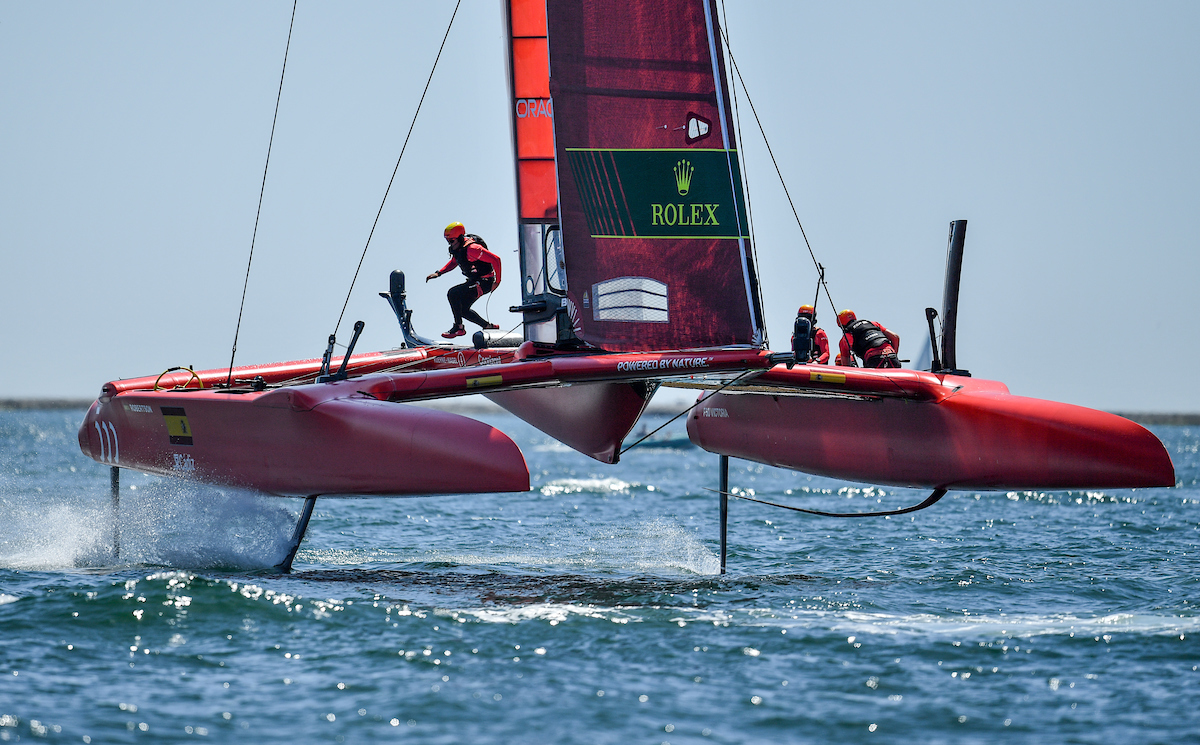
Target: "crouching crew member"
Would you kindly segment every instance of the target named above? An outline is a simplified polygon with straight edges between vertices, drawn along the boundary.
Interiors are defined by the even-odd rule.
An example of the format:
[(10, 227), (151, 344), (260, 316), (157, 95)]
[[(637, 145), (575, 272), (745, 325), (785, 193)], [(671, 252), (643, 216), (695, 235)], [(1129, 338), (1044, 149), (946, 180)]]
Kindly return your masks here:
[(494, 330), (499, 328), (471, 309), (472, 304), (483, 295), (493, 291), (501, 282), (501, 258), (489, 251), (483, 239), (476, 235), (466, 233), (464, 225), (460, 222), (453, 222), (445, 228), (444, 236), (448, 244), (450, 259), (443, 267), (427, 276), (426, 281), (439, 277), (457, 266), (466, 277), (466, 282), (453, 287), (448, 291), (447, 296), (454, 318), (454, 324), (449, 331), (442, 333), (443, 338), (452, 338), (465, 335), (464, 318), (488, 330)]
[(840, 343), (840, 353), (837, 359), (837, 365), (854, 365), (852, 353), (862, 359), (864, 368), (901, 368), (898, 357), (899, 336), (877, 323), (863, 319), (857, 319), (854, 311), (846, 309), (840, 312), (837, 318), (839, 326), (844, 330)]
[[(799, 362), (809, 362), (817, 364), (828, 364), (830, 355), (828, 338), (826, 332), (817, 326), (817, 320), (814, 306), (805, 304), (798, 308), (797, 319), (807, 318), (811, 324), (813, 345), (810, 360), (796, 360)], [(793, 334), (792, 342), (793, 350), (795, 347), (795, 334)]]

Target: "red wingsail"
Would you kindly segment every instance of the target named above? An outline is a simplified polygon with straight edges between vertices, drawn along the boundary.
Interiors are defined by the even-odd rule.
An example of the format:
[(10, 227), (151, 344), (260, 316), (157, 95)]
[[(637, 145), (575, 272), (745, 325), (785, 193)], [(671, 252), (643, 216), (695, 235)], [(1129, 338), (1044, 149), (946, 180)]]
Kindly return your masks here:
[[(509, 5), (514, 134), (520, 217), (525, 232), (542, 227), (523, 254), (531, 285), (543, 290), (538, 270), (551, 256), (543, 247), (559, 239), (554, 230), (560, 226), (565, 277), (547, 276), (545, 291), (564, 297), (575, 337), (610, 352), (763, 344), (762, 321), (744, 197), (716, 16), (710, 0), (635, 0), (628, 2), (513, 0)], [(550, 199), (546, 156), (553, 158), (557, 198)]]
[(580, 338), (608, 350), (638, 350), (762, 343), (748, 229), (730, 107), (715, 13), (708, 0), (647, 0), (604, 2), (552, 2), (547, 14), (561, 219), (570, 297), (575, 307)]

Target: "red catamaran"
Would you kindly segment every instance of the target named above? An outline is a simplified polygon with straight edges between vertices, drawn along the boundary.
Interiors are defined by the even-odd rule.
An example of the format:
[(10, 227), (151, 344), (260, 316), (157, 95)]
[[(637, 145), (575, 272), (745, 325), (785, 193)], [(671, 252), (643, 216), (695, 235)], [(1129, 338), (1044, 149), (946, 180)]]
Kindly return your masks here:
[(106, 383), (78, 431), (83, 453), (115, 469), (123, 468), (307, 499), (284, 569), (289, 568), (317, 496), (399, 496), (529, 490), (529, 472), (518, 446), (498, 429), (464, 416), (410, 405), (416, 401), (479, 393), (580, 452), (611, 464), (655, 391), (664, 382), (707, 388), (688, 420), (689, 437), (711, 452), (845, 479), (938, 489), (1113, 488), (1174, 485), (1174, 467), (1160, 442), (1145, 429), (1120, 417), (1074, 406), (1013, 396), (1003, 384), (971, 378), (953, 367), (953, 308), (943, 308), (943, 365), (929, 372), (794, 365), (793, 355), (768, 351), (714, 0), (506, 0), (522, 290), (523, 338), (519, 346), (496, 346), (480, 336), (472, 349), (435, 344), (413, 333), (398, 271), (388, 294), (407, 340), (400, 349), (354, 355), (360, 324), (341, 364), (325, 358), (197, 372), (175, 368), (161, 375)]

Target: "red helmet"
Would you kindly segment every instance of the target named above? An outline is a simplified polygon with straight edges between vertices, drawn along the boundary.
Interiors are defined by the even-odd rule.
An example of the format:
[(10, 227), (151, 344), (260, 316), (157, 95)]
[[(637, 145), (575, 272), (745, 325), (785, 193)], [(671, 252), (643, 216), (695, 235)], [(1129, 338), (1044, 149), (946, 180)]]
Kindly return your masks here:
[(816, 319), (816, 313), (815, 308), (811, 305), (806, 304), (799, 307), (797, 315), (807, 316), (815, 321)]
[(466, 231), (464, 225), (460, 222), (452, 222), (444, 229), (444, 236), (448, 243), (464, 235)]
[(851, 309), (843, 309), (837, 316), (838, 325), (843, 328), (857, 320), (856, 315)]

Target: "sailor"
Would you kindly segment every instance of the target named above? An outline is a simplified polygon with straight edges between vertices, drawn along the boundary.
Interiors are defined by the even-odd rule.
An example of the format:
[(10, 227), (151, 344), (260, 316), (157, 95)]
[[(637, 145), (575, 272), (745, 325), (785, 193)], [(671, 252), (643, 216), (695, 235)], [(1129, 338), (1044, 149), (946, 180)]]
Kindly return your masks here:
[[(811, 325), (813, 342), (812, 357), (809, 361), (816, 364), (828, 364), (830, 353), (828, 339), (826, 332), (817, 326), (816, 312), (814, 306), (805, 304), (798, 308), (797, 319), (807, 318)], [(794, 348), (795, 342), (793, 334), (792, 344)]]
[(453, 222), (444, 229), (444, 236), (448, 244), (450, 259), (443, 267), (427, 276), (426, 281), (439, 277), (457, 266), (466, 277), (466, 281), (448, 290), (447, 296), (454, 318), (454, 324), (449, 331), (442, 333), (443, 337), (448, 339), (465, 335), (464, 318), (488, 331), (500, 328), (471, 309), (471, 305), (480, 297), (494, 290), (501, 282), (501, 258), (488, 250), (485, 242), (477, 235), (466, 233), (464, 225), (460, 222)]
[(847, 309), (840, 312), (837, 317), (838, 323), (843, 330), (843, 335), (839, 345), (840, 351), (836, 361), (838, 365), (854, 366), (853, 353), (863, 360), (863, 366), (869, 368), (901, 368), (898, 358), (899, 336), (878, 323), (858, 318), (852, 310)]

